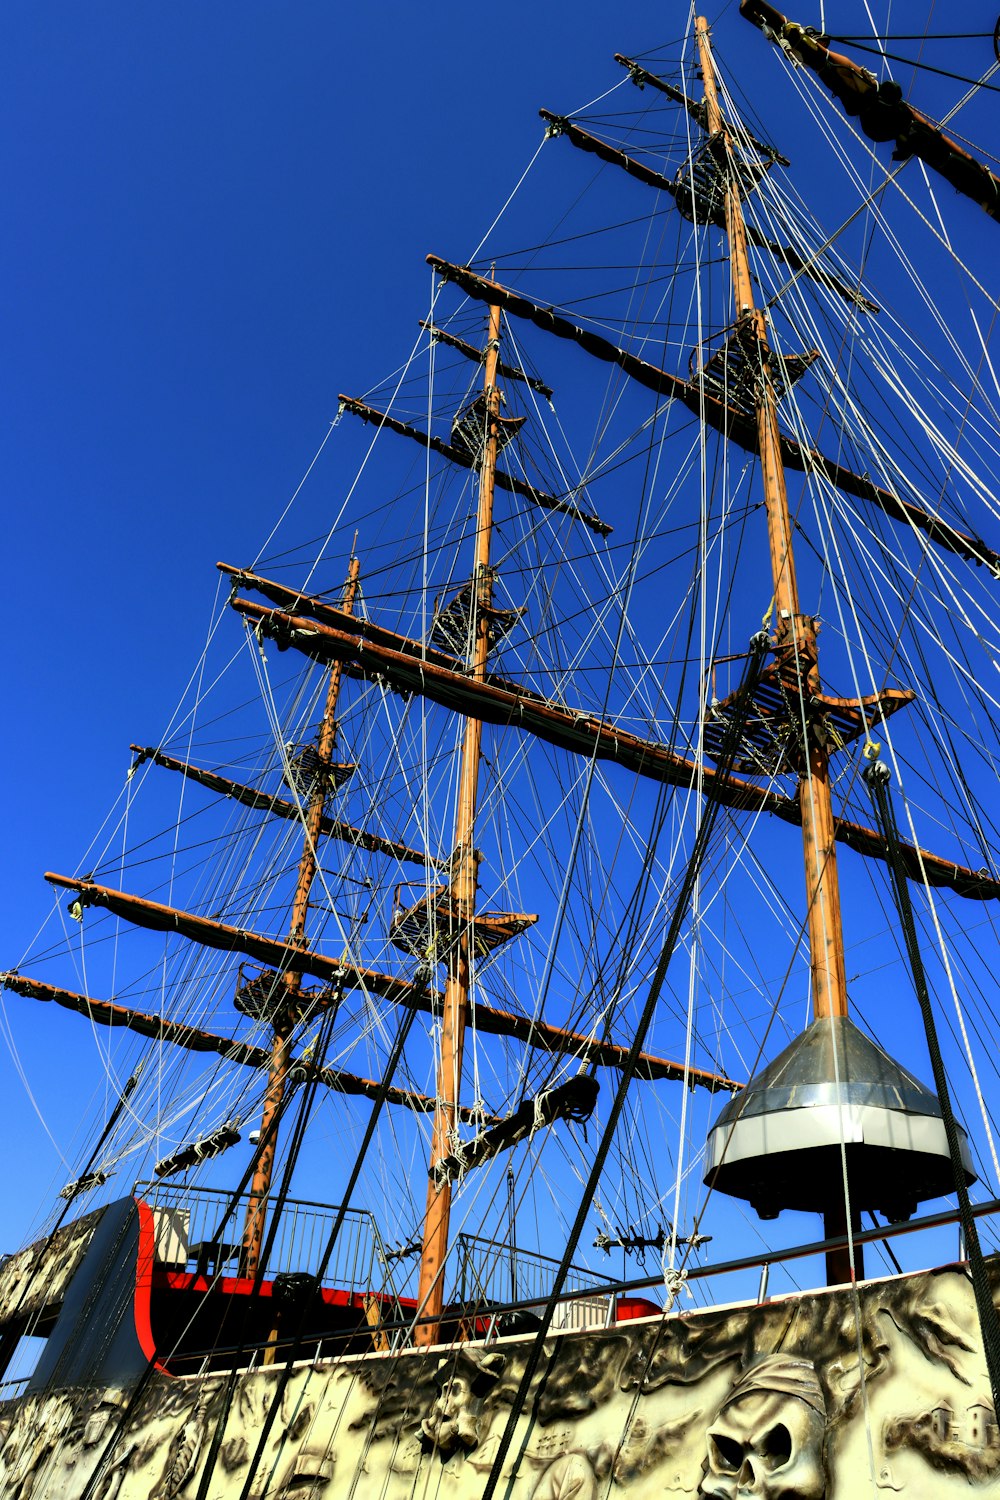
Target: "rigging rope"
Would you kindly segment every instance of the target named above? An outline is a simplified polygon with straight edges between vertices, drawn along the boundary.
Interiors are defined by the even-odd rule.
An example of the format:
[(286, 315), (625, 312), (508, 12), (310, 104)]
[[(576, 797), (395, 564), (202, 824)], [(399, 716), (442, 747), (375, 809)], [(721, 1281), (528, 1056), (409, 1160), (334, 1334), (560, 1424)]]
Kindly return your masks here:
[(953, 1171), (960, 1222), (967, 1253), (989, 1377), (996, 1409), (1000, 1411), (1000, 1326), (969, 1197), (958, 1132), (917, 935), (909, 889), (900, 854), (900, 838), (890, 791), (890, 768), (878, 756), (878, 747), (870, 742), (866, 749), (872, 761), (862, 774), (871, 795), (879, 830), (886, 842), (894, 901), (900, 918), (915, 989), (921, 1013)]
[[(417, 1011), (408, 1007), (404, 1015), (382, 1078), (351, 1173), (315, 1275), (317, 1284), (321, 1283), (338, 1239), (389, 1089)], [(271, 1398), (271, 1403), (261, 1428), (257, 1446), (247, 1472), (239, 1500), (249, 1500), (252, 1486), (265, 1451), (268, 1437), (281, 1408), (283, 1393), (290, 1379), (303, 1342), (308, 1306), (303, 1305), (293, 1339)], [(206, 1465), (196, 1500), (206, 1499), (225, 1423), (225, 1412), (220, 1417), (216, 1433), (211, 1463)]]
[[(540, 1361), (545, 1339), (591, 1207), (636, 1068), (687, 913), (699, 873), (722, 804), (712, 796), (704, 804), (684, 879), (679, 889), (667, 933), (616, 1092), (566, 1246), (557, 1271), (502, 1434), (481, 1499), (492, 1500), (500, 1480), (518, 1420)], [(728, 775), (736, 758), (753, 693), (762, 672), (768, 645), (767, 637), (762, 632), (753, 637), (743, 677), (734, 704), (734, 712), (718, 759), (722, 778)]]
[[(0, 1341), (0, 1365), (11, 1337), (15, 1346), (25, 1332), (31, 1334), (44, 1309), (44, 1300), (34, 1318), (29, 1319), (27, 1327), (22, 1330), (17, 1321), (20, 1310), (29, 1294), (33, 1291), (38, 1274), (47, 1264), (47, 1255), (77, 1194), (65, 1191), (62, 1195), (65, 1200), (56, 1220), (44, 1243), (34, 1255), (31, 1273), (25, 1278), (16, 1304), (7, 1316), (7, 1331)], [(93, 1174), (101, 1151), (126, 1107), (130, 1096), (138, 1083), (145, 1062), (140, 1062), (125, 1084), (83, 1169), (75, 1183), (69, 1184), (69, 1188), (79, 1187)]]

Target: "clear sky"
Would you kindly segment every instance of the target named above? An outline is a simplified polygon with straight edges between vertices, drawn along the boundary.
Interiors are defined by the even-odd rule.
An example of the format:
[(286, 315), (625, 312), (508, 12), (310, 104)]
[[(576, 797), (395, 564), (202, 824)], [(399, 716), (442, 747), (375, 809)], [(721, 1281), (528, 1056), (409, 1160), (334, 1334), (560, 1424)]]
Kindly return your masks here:
[[(14, 963), (51, 905), (42, 870), (74, 870), (122, 781), (130, 741), (155, 742), (200, 649), (215, 593), (214, 561), (252, 558), (334, 417), (340, 389), (363, 391), (404, 357), (427, 301), (429, 249), (461, 261), (478, 241), (540, 139), (539, 104), (569, 113), (619, 80), (612, 53), (639, 54), (682, 37), (688, 20), (683, 4), (508, 4), (488, 12), (464, 5), (289, 3), (62, 3), (9, 4), (0, 23), (0, 128), (7, 145), (0, 171), (6, 225), (0, 244), (6, 378), (2, 443), (8, 576), (6, 726), (0, 747), (6, 799), (0, 961)], [(36, 1209), (34, 1153), (48, 1151), (11, 1063), (0, 1063), (24, 1155), (5, 1185)], [(722, 63), (777, 78), (768, 44), (726, 5), (717, 19)], [(57, 1077), (74, 1059), (42, 1057), (22, 1025), (17, 1036), (44, 1111), (62, 1131)], [(988, 41), (948, 50), (939, 65), (981, 74), (993, 57)], [(961, 84), (922, 75), (918, 95), (943, 110), (963, 92)], [(864, 6), (826, 6), (829, 29), (862, 31)], [(0, 1249), (11, 1249), (28, 1217), (14, 1203), (0, 1215)], [(992, 31), (994, 15), (979, 2), (961, 7), (962, 30)]]

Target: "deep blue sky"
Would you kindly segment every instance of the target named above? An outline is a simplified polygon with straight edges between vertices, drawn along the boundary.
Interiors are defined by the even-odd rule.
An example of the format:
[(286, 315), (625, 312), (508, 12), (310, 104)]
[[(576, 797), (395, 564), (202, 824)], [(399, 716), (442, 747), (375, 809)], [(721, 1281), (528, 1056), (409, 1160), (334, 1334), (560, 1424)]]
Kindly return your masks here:
[[(461, 6), (230, 3), (151, 5), (111, 1), (90, 7), (70, 3), (7, 7), (1, 24), (0, 129), (8, 147), (0, 170), (7, 231), (0, 239), (6, 375), (3, 441), (8, 566), (17, 580), (6, 657), (7, 728), (1, 751), (6, 800), (1, 963), (16, 963), (52, 903), (42, 870), (74, 870), (122, 783), (130, 741), (156, 741), (202, 645), (215, 593), (215, 559), (250, 560), (326, 432), (341, 389), (362, 391), (405, 356), (428, 300), (427, 250), (466, 257), (523, 169), (541, 134), (538, 105), (571, 110), (619, 79), (610, 55), (671, 41), (684, 31), (683, 8), (635, 4), (624, 19), (606, 6), (505, 6), (502, 24)], [(19, 1242), (57, 1163), (5, 1053), (0, 1061), (21, 1148), (0, 1250)], [(17, 1015), (18, 1044), (44, 1113), (63, 1139), (75, 1126), (60, 1104), (60, 1076), (76, 1067), (78, 1033), (44, 1012), (37, 1028)]]
[(572, 108), (617, 79), (610, 52), (641, 47), (673, 34), (661, 6), (633, 6), (623, 27), (604, 6), (555, 8), (506, 7), (504, 25), (472, 31), (468, 7), (220, 5), (46, 5), (7, 9), (0, 118), (8, 149), (2, 172), (7, 228), (0, 251), (7, 371), (4, 449), (8, 555), (42, 617), (14, 625), (7, 689), (18, 729), (5, 737), (6, 785), (12, 789), (8, 875), (75, 859), (111, 786), (101, 776), (122, 766), (130, 737), (156, 732), (202, 641), (217, 556), (249, 558), (298, 479), (332, 417), (339, 389), (363, 389), (402, 357), (428, 294), (424, 252), (439, 247), (459, 258), (470, 250), (539, 138), (538, 103)]
[[(537, 106), (572, 111), (618, 80), (612, 52), (640, 53), (681, 37), (688, 13), (681, 3), (530, 5), (521, 0), (486, 13), (459, 4), (350, 6), (327, 3), (47, 3), (7, 7), (0, 25), (0, 130), (7, 145), (0, 171), (5, 224), (0, 250), (6, 376), (2, 441), (8, 570), (6, 730), (0, 751), (6, 800), (1, 963), (14, 963), (50, 905), (41, 870), (74, 868), (121, 782), (131, 739), (153, 740), (178, 696), (204, 636), (215, 587), (215, 559), (249, 560), (322, 440), (341, 389), (362, 391), (404, 357), (427, 299), (426, 250), (465, 258), (524, 167), (540, 135)], [(718, 19), (722, 58), (778, 81), (768, 45), (727, 6)], [(27, 1152), (41, 1141), (16, 1079), (0, 1059)], [(962, 30), (992, 29), (985, 5), (962, 7)], [(984, 42), (961, 60), (983, 72), (992, 55)], [(961, 88), (937, 85), (951, 101)], [(819, 16), (792, 6), (803, 22)]]

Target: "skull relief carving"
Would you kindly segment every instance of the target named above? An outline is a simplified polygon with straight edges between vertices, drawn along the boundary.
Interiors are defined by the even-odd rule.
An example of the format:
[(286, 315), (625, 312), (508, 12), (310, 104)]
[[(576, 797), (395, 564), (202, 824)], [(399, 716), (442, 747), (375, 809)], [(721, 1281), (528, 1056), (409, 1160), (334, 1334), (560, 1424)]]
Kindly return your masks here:
[(473, 1452), (480, 1444), (491, 1419), (484, 1411), (484, 1402), (500, 1377), (506, 1362), (505, 1356), (498, 1353), (484, 1356), (460, 1349), (457, 1354), (440, 1360), (435, 1379), (439, 1392), (429, 1414), (419, 1426), (423, 1444), (436, 1450), (445, 1458), (458, 1451)]
[(711, 1500), (823, 1500), (827, 1488), (822, 1446), (826, 1422), (824, 1398), (812, 1363), (775, 1354), (757, 1363), (741, 1377), (725, 1400), (709, 1430), (706, 1471), (699, 1493)]

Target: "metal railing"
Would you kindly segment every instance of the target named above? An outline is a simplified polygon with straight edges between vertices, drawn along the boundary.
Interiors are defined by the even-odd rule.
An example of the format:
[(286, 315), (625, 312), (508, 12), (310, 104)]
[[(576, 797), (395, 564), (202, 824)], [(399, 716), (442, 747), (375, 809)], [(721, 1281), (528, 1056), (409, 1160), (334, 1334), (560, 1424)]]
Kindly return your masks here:
[[(544, 1305), (550, 1294), (560, 1262), (557, 1258), (517, 1248), (508, 1243), (460, 1232), (454, 1241), (455, 1299), (473, 1313), (510, 1303), (536, 1303)], [(562, 1297), (575, 1299), (573, 1304), (567, 1303), (567, 1319), (557, 1319), (557, 1326), (586, 1326), (604, 1321), (608, 1310), (608, 1299), (599, 1295), (585, 1299), (580, 1305), (579, 1294), (595, 1284), (595, 1272), (574, 1266), (569, 1269), (562, 1288)], [(569, 1317), (571, 1304), (575, 1310)]]
[[(156, 1214), (157, 1260), (164, 1264), (208, 1274), (223, 1271), (233, 1275), (237, 1269), (248, 1195), (235, 1199), (227, 1191), (159, 1182), (136, 1183), (135, 1192)], [(306, 1200), (285, 1199), (275, 1222), (271, 1208), (265, 1204), (264, 1243), (271, 1242), (264, 1274), (270, 1279), (282, 1273), (303, 1272), (318, 1275), (338, 1208)], [(385, 1280), (385, 1247), (370, 1211), (349, 1209), (345, 1214), (335, 1246), (321, 1277), (323, 1284), (362, 1292)]]

